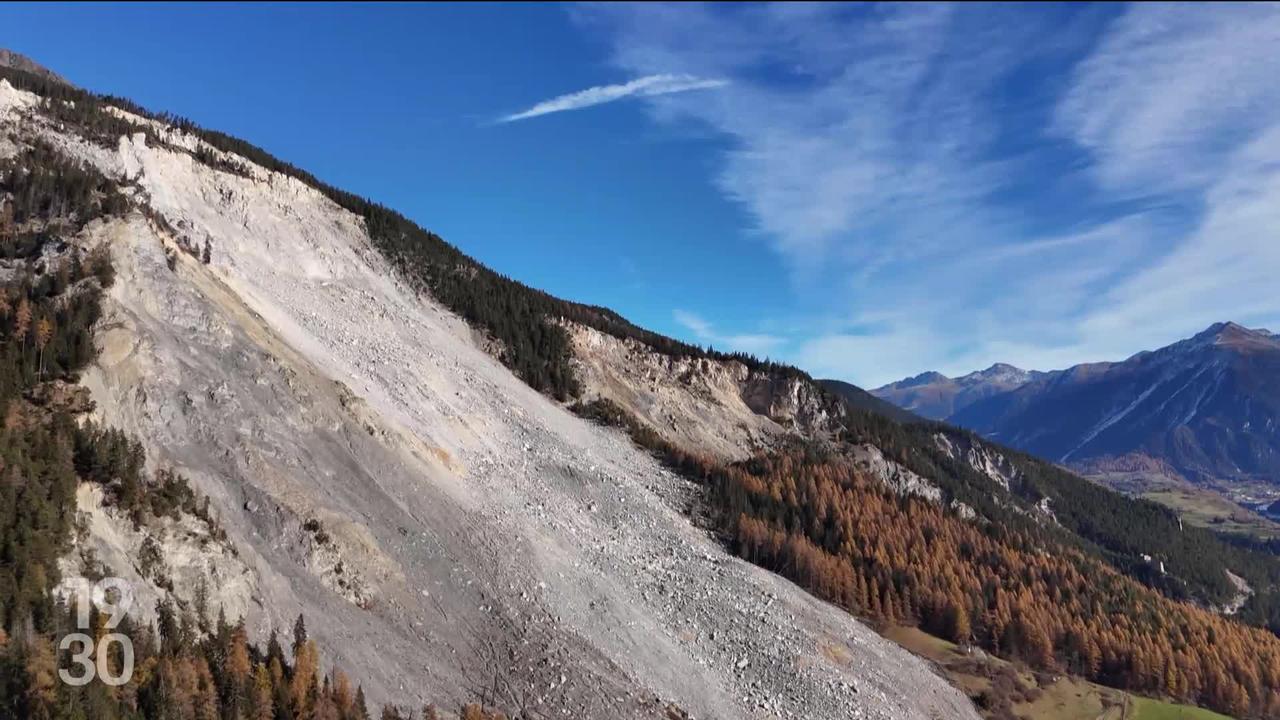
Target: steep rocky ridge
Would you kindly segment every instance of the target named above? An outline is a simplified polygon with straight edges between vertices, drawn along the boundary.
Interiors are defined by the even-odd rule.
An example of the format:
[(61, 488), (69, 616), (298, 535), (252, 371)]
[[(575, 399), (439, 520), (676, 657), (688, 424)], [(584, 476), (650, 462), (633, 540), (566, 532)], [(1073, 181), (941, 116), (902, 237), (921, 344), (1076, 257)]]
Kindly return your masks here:
[[(479, 332), (403, 286), (362, 232), (378, 218), (350, 213), (347, 202), (296, 174), (275, 174), (152, 121), (116, 113), (123, 121), (150, 126), (148, 133), (102, 147), (53, 134), (68, 151), (133, 182), (148, 212), (97, 228), (88, 241), (107, 242), (143, 300), (113, 292), (108, 322), (119, 317), (125, 351), (102, 377), (105, 417), (178, 447), (159, 461), (208, 471), (198, 482), (224, 491), (223, 504), (276, 545), (251, 547), (263, 590), (312, 613), (320, 604), (313, 593), (368, 613), (379, 641), (431, 609), (410, 592), (445, 567), (419, 558), (400, 541), (424, 527), (450, 534), (451, 571), (476, 591), (447, 628), (426, 627), (436, 645), (420, 656), (393, 643), (371, 659), (356, 642), (352, 665), (403, 677), (405, 664), (427, 657), (458, 669), (441, 671), (428, 682), (466, 681), (463, 656), (477, 626), (552, 660), (565, 679), (530, 674), (555, 706), (597, 715), (583, 687), (599, 685), (629, 700), (606, 711), (622, 715), (638, 689), (671, 688), (677, 700), (703, 686), (696, 709), (728, 707), (819, 712), (848, 707), (849, 687), (807, 672), (845, 663), (846, 650), (817, 641), (826, 659), (815, 664), (799, 650), (815, 638), (813, 616), (790, 612), (806, 598), (763, 592), (755, 603), (750, 585), (732, 577), (707, 579), (707, 563), (755, 573), (725, 558), (671, 508), (684, 506), (693, 489), (624, 442), (601, 449), (617, 435), (583, 424), (518, 383), (477, 348), (495, 348), (510, 369), (540, 368), (510, 361), (519, 346)], [(834, 405), (800, 372), (743, 358), (746, 380), (727, 357), (659, 342), (650, 353), (682, 371), (622, 383), (638, 407), (653, 405), (657, 421), (692, 415), (663, 396), (722, 418), (749, 418), (743, 407), (779, 428), (762, 440), (824, 435), (841, 412), (840, 439), (872, 452), (863, 468), (884, 467), (883, 476), (937, 479), (940, 498), (971, 497), (986, 521), (1009, 494), (967, 453), (951, 454), (924, 424), (910, 429)], [(720, 429), (688, 443), (713, 441), (739, 455), (761, 439), (739, 429)], [(935, 700), (895, 707), (882, 687), (855, 702), (882, 714), (921, 711)], [(1071, 485), (1040, 470), (1023, 499), (1048, 510), (1046, 491)], [(342, 560), (351, 554), (361, 561), (353, 592)], [(675, 396), (683, 382), (699, 388), (700, 405)], [(190, 372), (199, 392), (175, 389), (173, 376)], [(236, 382), (222, 386), (210, 364), (232, 367)], [(212, 243), (212, 264), (200, 264), (189, 250)], [(778, 672), (784, 656), (806, 668), (797, 676)], [(1067, 503), (1077, 520), (1099, 503)], [(609, 339), (644, 337), (625, 327), (616, 334), (604, 322)], [(761, 619), (739, 628), (728, 609)], [(609, 570), (624, 580), (606, 586), (593, 576)], [(1110, 528), (1093, 529), (1091, 539), (1114, 542)], [(691, 638), (696, 647), (686, 653), (670, 646)], [(338, 465), (345, 477), (315, 478)], [(197, 438), (166, 437), (174, 426)], [(137, 378), (112, 387), (115, 375)], [(1113, 502), (1120, 517), (1133, 509)], [(539, 386), (559, 395), (564, 385)], [(229, 434), (228, 417), (242, 425)]]
[(863, 443), (854, 446), (852, 454), (856, 465), (869, 476), (877, 479), (900, 495), (914, 495), (936, 503), (941, 503), (943, 499), (942, 490), (933, 483), (885, 456), (879, 448), (869, 443)]
[[(369, 244), (360, 219), (301, 182), (230, 157), (243, 172), (216, 171), (192, 156), (195, 151), (217, 153), (184, 133), (155, 127), (171, 147), (156, 147), (139, 134), (106, 148), (66, 134), (33, 114), (35, 100), (0, 81), (0, 122), (11, 132), (34, 132), (131, 186), (153, 213), (95, 224), (82, 241), (109, 245), (120, 278), (106, 298), (99, 364), (85, 379), (104, 421), (142, 437), (152, 463), (181, 470), (213, 504), (253, 582), (245, 612), (257, 636), (305, 612), (329, 659), (358, 672), (371, 698), (407, 702), (456, 697), (477, 662), (476, 644), (508, 643), (531, 670), (529, 691), (543, 706), (579, 716), (653, 716), (668, 699), (700, 716), (974, 717), (967, 700), (916, 660), (844, 614), (772, 575), (730, 557), (672, 507), (690, 488), (617, 433), (583, 422), (523, 384), (479, 348), (470, 329), (454, 315), (406, 288)], [(776, 426), (816, 426), (823, 418), (798, 388), (747, 378), (738, 396), (744, 406), (765, 409)], [(206, 266), (180, 247), (211, 241), (213, 262)]]
[(672, 442), (685, 447), (703, 450), (724, 458), (743, 459), (755, 449), (770, 445), (786, 431), (779, 423), (747, 406), (743, 391), (748, 372), (744, 366), (697, 358), (662, 355), (636, 340), (618, 338), (578, 324), (566, 323), (572, 343), (575, 370), (583, 384), (583, 399), (608, 398)]
[(710, 453), (723, 459), (737, 460), (771, 446), (789, 434), (816, 437), (828, 436), (836, 430), (844, 408), (807, 378), (793, 374), (783, 375), (749, 367), (739, 361), (664, 354), (635, 339), (615, 337), (576, 323), (564, 323), (570, 332), (575, 369), (583, 386), (582, 399), (608, 398), (681, 448)]
[(1018, 466), (1004, 455), (984, 443), (976, 442), (972, 436), (956, 433), (935, 432), (934, 437), (938, 446), (947, 456), (976, 470), (1007, 491), (1014, 487), (1020, 482), (1022, 473)]

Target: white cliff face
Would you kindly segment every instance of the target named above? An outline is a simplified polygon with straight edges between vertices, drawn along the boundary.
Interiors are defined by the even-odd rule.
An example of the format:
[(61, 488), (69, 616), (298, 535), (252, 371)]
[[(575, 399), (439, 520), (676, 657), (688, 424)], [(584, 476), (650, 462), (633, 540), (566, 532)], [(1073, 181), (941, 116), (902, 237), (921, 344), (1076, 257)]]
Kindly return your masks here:
[(565, 323), (572, 345), (574, 370), (584, 386), (584, 399), (602, 397), (611, 400), (679, 446), (704, 451), (724, 459), (739, 460), (750, 456), (754, 450), (771, 445), (785, 431), (778, 423), (755, 411), (744, 402), (742, 387), (750, 371), (740, 363), (724, 363), (711, 360), (663, 355), (634, 340), (624, 340), (575, 323)]
[(39, 103), (39, 98), (33, 94), (19, 90), (10, 85), (7, 80), (0, 79), (0, 118), (7, 122), (16, 123), (20, 113)]
[(975, 444), (959, 438), (955, 441), (945, 433), (935, 433), (934, 438), (936, 445), (951, 458), (965, 463), (986, 476), (1006, 491), (1010, 491), (1011, 483), (1017, 483), (1021, 474), (1018, 468), (1004, 456), (983, 444)]
[(819, 436), (832, 432), (836, 427), (837, 418), (833, 416), (833, 407), (826, 402), (819, 387), (814, 383), (792, 376), (780, 377), (761, 371), (752, 371), (747, 374), (743, 387), (744, 400), (753, 411), (772, 419), (787, 429), (810, 437)]
[[(523, 384), (478, 347), (469, 328), (445, 309), (407, 290), (369, 244), (360, 220), (296, 180), (251, 167), (248, 177), (212, 170), (177, 150), (147, 146), (140, 135), (104, 150), (28, 121), (22, 131), (39, 132), (111, 176), (129, 181), (163, 222), (140, 215), (91, 225), (82, 241), (110, 246), (118, 279), (105, 298), (98, 363), (85, 377), (103, 422), (135, 433), (145, 444), (151, 465), (178, 469), (211, 501), (239, 556), (250, 598), (240, 605), (257, 637), (304, 612), (326, 658), (350, 670), (374, 701), (457, 703), (488, 647), (499, 646), (516, 654), (521, 691), (541, 706), (578, 717), (657, 716), (670, 700), (697, 716), (723, 718), (774, 716), (896, 718), (977, 717), (967, 700), (918, 660), (843, 613), (777, 577), (729, 556), (673, 507), (691, 489), (618, 433), (584, 422)], [(209, 266), (176, 249), (177, 235), (213, 248)], [(0, 119), (15, 132), (10, 100), (0, 82)], [(740, 432), (765, 437), (776, 431), (763, 421)], [(172, 137), (174, 146), (191, 148), (195, 138)]]

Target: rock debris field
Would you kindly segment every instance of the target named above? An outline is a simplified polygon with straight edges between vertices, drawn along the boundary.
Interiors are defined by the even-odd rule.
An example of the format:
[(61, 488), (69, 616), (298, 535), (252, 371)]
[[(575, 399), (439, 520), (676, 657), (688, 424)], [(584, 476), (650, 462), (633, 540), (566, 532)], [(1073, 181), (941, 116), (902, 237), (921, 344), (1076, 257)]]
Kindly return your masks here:
[[(287, 629), (302, 611), (327, 663), (338, 663), (363, 684), (371, 701), (449, 706), (497, 688), (503, 710), (534, 709), (548, 717), (666, 717), (677, 708), (697, 718), (977, 718), (969, 702), (923, 663), (847, 615), (772, 574), (733, 558), (682, 514), (697, 492), (615, 431), (586, 423), (524, 385), (484, 352), (471, 329), (444, 309), (408, 290), (370, 246), (359, 219), (299, 182), (255, 167), (249, 177), (212, 170), (177, 149), (149, 147), (139, 135), (103, 150), (36, 120), (30, 99), (0, 82), (0, 122), (9, 132), (38, 133), (128, 185), (164, 222), (140, 214), (87, 227), (82, 242), (110, 244), (118, 276), (106, 299), (98, 364), (85, 378), (102, 420), (142, 437), (152, 465), (181, 470), (211, 502), (237, 550), (248, 582), (226, 583), (249, 598), (212, 597), (244, 612), (255, 637)], [(209, 266), (177, 246), (212, 244)], [(196, 139), (161, 129), (175, 148), (194, 148)]]

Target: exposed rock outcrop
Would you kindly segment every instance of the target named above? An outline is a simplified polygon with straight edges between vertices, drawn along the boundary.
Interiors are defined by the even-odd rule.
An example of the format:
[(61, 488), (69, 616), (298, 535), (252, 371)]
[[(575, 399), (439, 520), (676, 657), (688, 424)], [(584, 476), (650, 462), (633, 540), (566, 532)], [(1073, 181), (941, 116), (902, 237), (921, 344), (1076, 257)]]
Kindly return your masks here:
[(637, 341), (621, 339), (575, 323), (566, 323), (573, 347), (573, 365), (583, 383), (585, 399), (603, 397), (613, 401), (678, 446), (732, 460), (744, 459), (759, 449), (770, 447), (789, 434), (797, 433), (818, 438), (835, 430), (840, 409), (816, 383), (794, 375), (775, 374), (766, 370), (749, 368), (739, 361), (664, 355)]
[(107, 503), (101, 486), (85, 483), (77, 491), (78, 520), (73, 549), (60, 563), (61, 582), (57, 592), (66, 598), (74, 595), (76, 584), (86, 578), (95, 580), (107, 574), (127, 581), (133, 593), (130, 614), (150, 624), (156, 620), (158, 602), (169, 599), (212, 623), (221, 612), (231, 622), (248, 615), (256, 597), (258, 575), (245, 564), (232, 543), (219, 539), (210, 522), (184, 513), (176, 520), (166, 517), (148, 519), (147, 524), (140, 525)]
[(964, 463), (982, 473), (1006, 491), (1018, 483), (1021, 473), (1017, 466), (1002, 454), (995, 451), (985, 443), (975, 443), (961, 433), (948, 434), (939, 432), (933, 436), (939, 448), (953, 459)]
[(0, 47), (0, 66), (9, 67), (65, 84), (69, 84), (66, 79), (22, 54)]
[(935, 503), (940, 503), (943, 498), (941, 489), (927, 480), (886, 457), (878, 447), (868, 444), (861, 444), (854, 448), (854, 462), (869, 476), (880, 481), (899, 495), (911, 495), (921, 497)]

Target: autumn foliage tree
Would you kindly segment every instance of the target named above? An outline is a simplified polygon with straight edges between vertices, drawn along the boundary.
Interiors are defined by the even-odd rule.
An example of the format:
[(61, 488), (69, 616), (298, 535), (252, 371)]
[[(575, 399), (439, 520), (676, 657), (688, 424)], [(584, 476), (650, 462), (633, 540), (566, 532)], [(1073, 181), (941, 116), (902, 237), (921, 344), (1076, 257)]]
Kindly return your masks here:
[(700, 472), (712, 482), (714, 502), (729, 516), (736, 549), (743, 557), (792, 578), (820, 596), (880, 622), (915, 625), (958, 642), (971, 641), (1000, 656), (1021, 660), (1036, 669), (1071, 672), (1110, 686), (1206, 706), (1239, 717), (1279, 717), (1280, 707), (1280, 638), (1188, 604), (1173, 601), (1075, 549), (1042, 546), (1030, 538), (1003, 528), (967, 521), (924, 499), (895, 495), (840, 456), (794, 450), (727, 467), (709, 466)]
[(35, 340), (39, 354), (39, 374), (42, 378), (44, 374), (44, 350), (53, 334), (53, 324), (47, 317), (43, 317), (36, 323), (35, 336)]

